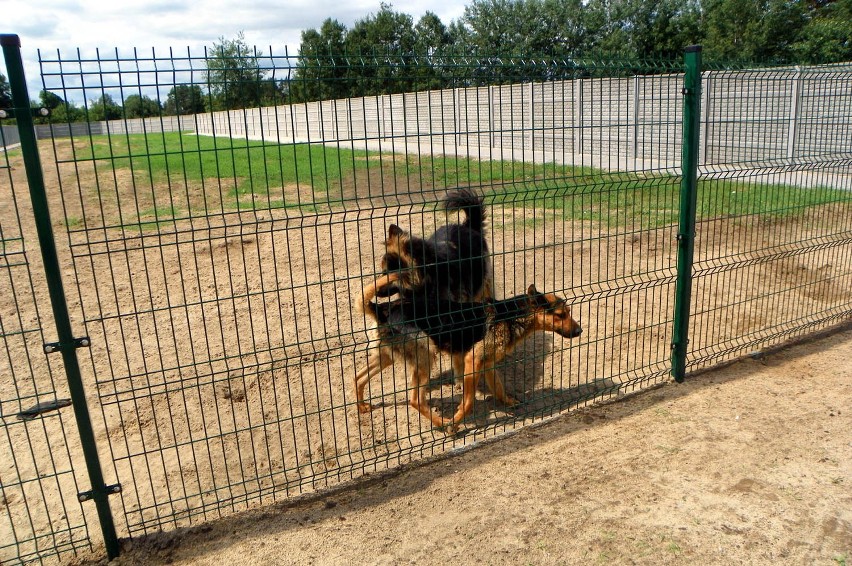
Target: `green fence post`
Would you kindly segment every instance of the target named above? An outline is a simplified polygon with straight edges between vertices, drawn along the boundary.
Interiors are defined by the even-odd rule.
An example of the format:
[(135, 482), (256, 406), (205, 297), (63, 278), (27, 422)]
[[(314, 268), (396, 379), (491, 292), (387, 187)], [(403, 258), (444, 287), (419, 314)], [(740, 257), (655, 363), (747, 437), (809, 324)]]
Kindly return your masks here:
[(45, 353), (61, 352), (83, 452), (92, 490), (78, 494), (80, 502), (91, 499), (95, 502), (107, 553), (110, 559), (118, 556), (120, 548), (107, 495), (120, 491), (120, 486), (105, 486), (76, 351), (77, 347), (88, 346), (88, 338), (77, 338), (73, 336), (50, 217), (36, 135), (20, 50), (21, 46), (19, 36), (12, 34), (1, 34), (0, 38), (11, 88), (14, 116), (17, 122), (25, 168), (47, 283), (59, 342), (45, 345)]
[(682, 178), (680, 196), (679, 225), (677, 237), (678, 243), (677, 275), (672, 348), (672, 374), (677, 382), (682, 382), (685, 376), (692, 283), (692, 273), (696, 219), (697, 173), (699, 154), (700, 111), (701, 91), (701, 46), (686, 47), (684, 58), (685, 72), (683, 91), (683, 127)]

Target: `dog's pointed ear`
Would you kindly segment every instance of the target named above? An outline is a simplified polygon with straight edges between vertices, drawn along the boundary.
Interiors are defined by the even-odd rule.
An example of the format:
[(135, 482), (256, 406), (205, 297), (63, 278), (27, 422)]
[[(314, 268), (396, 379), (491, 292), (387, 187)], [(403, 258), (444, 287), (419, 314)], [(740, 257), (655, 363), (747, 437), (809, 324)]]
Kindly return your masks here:
[(535, 296), (539, 294), (534, 284), (532, 284), (528, 287), (527, 291), (527, 295), (531, 296)]
[(398, 237), (402, 236), (405, 232), (398, 226), (394, 224), (391, 224), (388, 230), (388, 237), (391, 238)]

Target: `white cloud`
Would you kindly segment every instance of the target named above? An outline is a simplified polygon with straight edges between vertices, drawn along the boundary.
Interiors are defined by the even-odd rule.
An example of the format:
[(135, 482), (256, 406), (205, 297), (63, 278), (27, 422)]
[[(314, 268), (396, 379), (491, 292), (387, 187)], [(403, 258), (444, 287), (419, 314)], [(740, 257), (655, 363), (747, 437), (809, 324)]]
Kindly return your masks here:
[[(333, 18), (350, 28), (356, 21), (380, 10), (380, 0), (356, 0), (344, 3), (330, 0), (295, 0), (284, 2), (265, 0), (208, 0), (194, 3), (165, 0), (113, 0), (109, 2), (98, 0), (38, 0), (31, 2), (20, 0), (5, 0), (3, 12), (3, 33), (14, 33), (20, 36), (31, 99), (43, 88), (39, 75), (38, 55), (53, 57), (59, 52), (63, 57), (76, 56), (77, 50), (85, 56), (94, 54), (97, 48), (102, 53), (114, 54), (117, 47), (120, 56), (132, 56), (136, 47), (138, 53), (168, 53), (169, 48), (184, 54), (188, 48), (194, 53), (212, 45), (221, 37), (232, 39), (242, 30), (247, 43), (264, 50), (271, 46), (275, 52), (283, 53), (286, 45), (290, 54), (298, 53), (302, 30), (320, 27), (325, 19)], [(435, 12), (446, 25), (463, 15), (465, 0), (404, 0), (391, 2), (393, 10), (411, 15), (415, 22), (427, 11)]]

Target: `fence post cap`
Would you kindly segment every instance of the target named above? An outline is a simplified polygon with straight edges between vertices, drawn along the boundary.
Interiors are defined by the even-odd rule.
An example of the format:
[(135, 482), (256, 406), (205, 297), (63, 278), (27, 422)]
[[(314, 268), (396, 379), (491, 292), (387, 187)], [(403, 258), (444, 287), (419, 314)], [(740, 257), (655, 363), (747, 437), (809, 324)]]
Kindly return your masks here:
[(686, 47), (685, 50), (686, 53), (701, 52), (702, 50), (702, 46), (700, 45), (692, 45)]
[(16, 34), (0, 34), (0, 46), (8, 46), (21, 48), (21, 44), (19, 36)]

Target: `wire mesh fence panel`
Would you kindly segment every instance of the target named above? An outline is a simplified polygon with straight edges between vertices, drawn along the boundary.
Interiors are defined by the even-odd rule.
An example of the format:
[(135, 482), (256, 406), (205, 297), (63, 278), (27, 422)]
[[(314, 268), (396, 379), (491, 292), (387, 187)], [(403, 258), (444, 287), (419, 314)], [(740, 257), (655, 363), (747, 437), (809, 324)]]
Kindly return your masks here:
[[(42, 562), (52, 556), (74, 554), (91, 548), (89, 524), (76, 495), (81, 491), (75, 469), (73, 454), (79, 454), (80, 444), (61, 365), (48, 360), (44, 348), (56, 335), (49, 316), (40, 310), (40, 305), (49, 304), (27, 189), (27, 180), (21, 165), (21, 149), (10, 149), (0, 152), (0, 300), (0, 338), (3, 348), (0, 358), (0, 462), (0, 562), (5, 564)], [(5, 127), (0, 138), (5, 138)]]
[[(69, 100), (83, 101), (93, 117), (112, 101), (125, 101), (125, 115), (84, 132), (55, 135), (45, 143), (54, 205), (62, 213), (80, 314), (92, 344), (84, 367), (101, 404), (102, 435), (122, 486), (123, 533), (132, 535), (196, 522), (462, 446), (595, 399), (609, 398), (667, 378), (679, 179), (668, 157), (680, 133), (662, 134), (680, 119), (677, 104), (666, 113), (650, 111), (658, 96), (679, 103), (675, 64), (642, 68), (458, 57), (405, 62), (364, 56), (336, 62), (264, 52), (247, 56), (256, 82), (210, 78), (207, 63), (216, 53), (125, 55), (118, 51), (93, 57), (41, 55), (43, 87)], [(520, 403), (513, 407), (497, 401), (481, 383), (472, 413), (455, 436), (437, 428), (408, 405), (412, 370), (400, 359), (371, 381), (366, 393), (373, 412), (357, 411), (353, 378), (377, 343), (359, 306), (363, 287), (379, 276), (391, 224), (426, 239), (439, 227), (465, 219), (440, 211), (449, 189), (470, 188), (483, 197), (495, 299), (524, 295), (530, 286), (565, 299), (586, 331), (574, 341), (552, 333), (534, 334), (497, 368), (497, 377)], [(433, 412), (450, 417), (463, 398), (447, 356), (438, 354), (428, 387)], [(126, 116), (126, 102), (131, 95), (159, 100), (162, 116), (139, 119)], [(177, 119), (168, 112), (180, 93), (201, 93), (203, 108)], [(255, 93), (245, 108), (228, 108), (224, 94), (242, 89)], [(429, 88), (413, 91), (411, 78), (429, 74)], [(629, 120), (641, 114), (641, 127)]]
[[(125, 517), (117, 526), (124, 537), (193, 524), (470, 444), (591, 401), (612, 398), (668, 379), (675, 291), (683, 109), (680, 62), (617, 63), (444, 56), (431, 57), (291, 55), (273, 52), (113, 52), (40, 55), (42, 88), (84, 107), (86, 128), (55, 112), (41, 145), (51, 208), (63, 225), (61, 254), (73, 314), (92, 343), (81, 355), (102, 454), (114, 463), (107, 474), (124, 488), (112, 503)], [(848, 69), (719, 70), (706, 74), (690, 368), (707, 365), (849, 317), (849, 137)], [(539, 326), (565, 303), (584, 329), (581, 336), (536, 331), (479, 383), (472, 412), (454, 435), (432, 423), (453, 416), (465, 397), (449, 355), (438, 352), (426, 378), (429, 410), (412, 408), (412, 377), (424, 380), (422, 359), (395, 356), (357, 399), (354, 381), (384, 345), (363, 305), (364, 288), (389, 271), (412, 278), (418, 261), (424, 269), (480, 269), (493, 276), (493, 296), (504, 309), (538, 308)], [(470, 189), (483, 198), (488, 256), (452, 256), (473, 241), (401, 247), (399, 235), (426, 240), (444, 226), (474, 221), (475, 212), (444, 214), (444, 199), (455, 189)], [(510, 339), (535, 323), (495, 324), (496, 305), (475, 297), (463, 306), (471, 312), (489, 312), (487, 344), (498, 344), (497, 327)], [(416, 251), (443, 244), (444, 264)], [(517, 404), (503, 402), (500, 383)]]
[(852, 69), (847, 65), (825, 67), (726, 71), (712, 69), (704, 74), (703, 153), (700, 169), (695, 275), (689, 367), (695, 369), (751, 353), (847, 320), (852, 306), (852, 247), (852, 136)]

